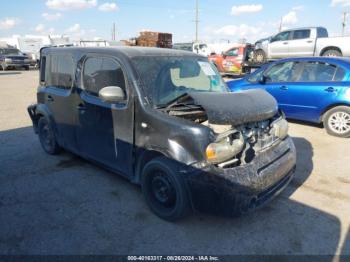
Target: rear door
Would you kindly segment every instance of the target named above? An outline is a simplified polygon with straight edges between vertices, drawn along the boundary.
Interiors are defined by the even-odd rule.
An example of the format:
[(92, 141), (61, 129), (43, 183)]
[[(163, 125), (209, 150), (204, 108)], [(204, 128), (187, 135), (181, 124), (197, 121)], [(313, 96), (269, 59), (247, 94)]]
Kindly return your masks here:
[(289, 48), (291, 33), (291, 31), (286, 31), (278, 34), (270, 40), (270, 44), (269, 42), (268, 47), (269, 58), (275, 59), (278, 58), (284, 58), (288, 57), (289, 52)]
[[(298, 30), (292, 31), (291, 41), (290, 39), (289, 44), (289, 57), (311, 56), (313, 56), (314, 52), (316, 37), (316, 35), (312, 37), (312, 31), (309, 29), (300, 29), (302, 30)], [(316, 33), (316, 31), (313, 32)]]
[(73, 87), (75, 83), (75, 64), (72, 56), (61, 53), (54, 54), (49, 54), (42, 57), (42, 66), (45, 66), (45, 75), (41, 84), (45, 86), (45, 102), (53, 116), (55, 125), (57, 139), (60, 145), (68, 149), (74, 151), (76, 146), (75, 131), (75, 125), (76, 119), (74, 102), (75, 102)]
[(337, 97), (343, 87), (343, 81), (346, 71), (341, 67), (331, 64), (318, 61), (308, 61), (303, 64), (302, 72), (296, 82), (288, 86), (289, 103), (288, 106), (288, 116), (295, 119), (306, 120), (314, 122), (319, 122), (321, 114), (326, 107), (336, 102)]
[[(79, 150), (86, 156), (99, 162), (117, 171), (126, 176), (131, 175), (132, 167), (132, 160), (134, 120), (133, 102), (127, 82), (127, 75), (117, 58), (92, 54), (87, 56), (83, 63), (82, 78), (80, 98), (80, 102), (77, 108), (78, 116), (77, 141)], [(125, 101), (113, 104), (102, 101), (98, 96), (98, 92), (103, 88), (108, 86), (119, 86), (125, 91), (126, 97)]]

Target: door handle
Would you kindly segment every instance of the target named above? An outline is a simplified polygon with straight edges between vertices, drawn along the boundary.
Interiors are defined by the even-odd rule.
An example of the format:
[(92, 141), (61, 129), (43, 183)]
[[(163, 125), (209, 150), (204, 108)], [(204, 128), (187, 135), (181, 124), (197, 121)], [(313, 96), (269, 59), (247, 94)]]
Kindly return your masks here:
[(284, 45), (288, 45), (288, 42), (283, 42)]
[(286, 91), (284, 90), (288, 90), (288, 87), (286, 86), (281, 86), (280, 89)]
[(333, 87), (329, 87), (324, 90), (327, 92), (332, 93), (338, 91)]
[(48, 95), (47, 99), (49, 102), (53, 102), (54, 100), (52, 96), (50, 95)]
[(313, 43), (313, 41), (312, 40), (308, 40), (307, 43)]
[(77, 107), (78, 110), (81, 111), (85, 111), (86, 109), (86, 108), (84, 104), (79, 104)]

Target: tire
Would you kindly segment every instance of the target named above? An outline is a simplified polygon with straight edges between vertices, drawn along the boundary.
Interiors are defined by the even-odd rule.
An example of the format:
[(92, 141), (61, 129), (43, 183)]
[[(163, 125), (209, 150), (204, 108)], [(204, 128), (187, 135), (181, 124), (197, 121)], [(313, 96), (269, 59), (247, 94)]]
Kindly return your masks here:
[(29, 66), (25, 66), (24, 68), (27, 72), (28, 70), (29, 72), (30, 68)]
[(258, 50), (254, 51), (253, 59), (255, 63), (259, 64), (263, 64), (267, 62), (267, 60), (265, 52), (262, 50)]
[(5, 65), (3, 63), (1, 66), (1, 70), (4, 71), (8, 70), (7, 69)]
[(322, 56), (329, 57), (341, 57), (343, 56), (341, 52), (335, 49), (331, 49), (329, 50), (328, 50), (322, 54)]
[(333, 108), (326, 112), (324, 116), (324, 126), (328, 134), (339, 137), (345, 138), (350, 137), (350, 107), (346, 106), (339, 106), (334, 108)]
[(44, 117), (43, 117), (39, 119), (38, 126), (38, 134), (41, 145), (45, 152), (51, 155), (55, 155), (59, 153), (61, 149), (57, 143), (53, 129), (51, 123)]
[(159, 217), (168, 221), (176, 221), (188, 215), (191, 209), (187, 190), (185, 182), (178, 171), (178, 165), (165, 157), (158, 157), (146, 164), (143, 170), (142, 175), (141, 183), (143, 195), (144, 195), (146, 202), (151, 210)]

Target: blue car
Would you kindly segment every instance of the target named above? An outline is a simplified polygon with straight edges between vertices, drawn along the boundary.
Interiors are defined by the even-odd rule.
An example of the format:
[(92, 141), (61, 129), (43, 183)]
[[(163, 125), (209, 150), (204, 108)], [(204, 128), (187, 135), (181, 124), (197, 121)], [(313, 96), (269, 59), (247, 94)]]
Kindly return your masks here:
[(329, 134), (340, 137), (350, 137), (350, 59), (345, 58), (325, 57), (314, 57), (312, 58), (292, 58), (280, 60), (265, 65), (253, 73), (239, 80), (235, 80), (228, 82), (228, 87), (232, 92), (243, 90), (260, 88), (267, 91), (276, 98), (280, 107), (285, 113), (287, 118), (318, 123), (322, 123)]

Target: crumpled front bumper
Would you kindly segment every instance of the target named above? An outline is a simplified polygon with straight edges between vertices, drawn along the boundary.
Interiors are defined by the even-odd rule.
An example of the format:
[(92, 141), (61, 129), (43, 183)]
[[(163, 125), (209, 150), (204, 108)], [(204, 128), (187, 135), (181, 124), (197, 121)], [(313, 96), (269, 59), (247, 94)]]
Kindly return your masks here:
[(292, 139), (289, 137), (257, 155), (251, 163), (232, 168), (222, 169), (210, 166), (202, 170), (196, 170), (187, 177), (188, 186), (194, 210), (203, 211), (213, 213), (220, 213), (224, 215), (234, 215), (244, 213), (257, 208), (266, 203), (281, 192), (288, 184), (291, 180), (295, 171), (296, 161), (296, 151)]

